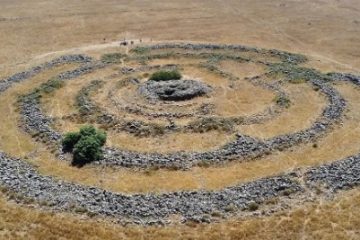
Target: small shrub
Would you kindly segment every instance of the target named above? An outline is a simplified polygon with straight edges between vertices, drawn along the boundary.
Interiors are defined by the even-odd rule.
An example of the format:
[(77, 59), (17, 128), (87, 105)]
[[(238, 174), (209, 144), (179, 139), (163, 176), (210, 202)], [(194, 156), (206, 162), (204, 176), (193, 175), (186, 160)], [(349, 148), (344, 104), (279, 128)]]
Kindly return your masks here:
[(279, 202), (279, 198), (278, 197), (274, 197), (266, 200), (265, 201), (264, 203), (270, 205), (270, 204), (273, 205), (277, 204)]
[(63, 150), (66, 152), (71, 152), (73, 149), (75, 145), (80, 139), (80, 133), (76, 132), (68, 132), (70, 133), (66, 133), (65, 136), (62, 141)]
[(319, 91), (321, 89), (317, 86), (313, 86), (313, 90), (315, 91)]
[(82, 166), (93, 161), (101, 160), (102, 156), (102, 146), (104, 146), (107, 137), (105, 132), (98, 130), (94, 127), (90, 125), (86, 125), (81, 128), (79, 132), (71, 132), (66, 134), (62, 142), (63, 149), (69, 152), (73, 152), (73, 159), (72, 164), (75, 166)]
[(211, 212), (211, 216), (213, 217), (220, 218), (223, 216), (221, 212), (216, 211), (212, 211), (214, 212)]
[(294, 79), (290, 79), (289, 82), (293, 84), (297, 84), (306, 83), (307, 80), (305, 79), (298, 78)]
[(150, 50), (150, 48), (146, 47), (142, 47), (138, 46), (134, 48), (130, 51), (137, 54), (144, 54), (149, 52)]
[(126, 55), (121, 53), (110, 53), (102, 55), (101, 60), (102, 62), (107, 63), (120, 63), (123, 58), (127, 56)]
[(9, 191), (9, 189), (8, 188), (4, 186), (0, 186), (0, 191), (1, 193), (5, 193)]
[(284, 96), (276, 96), (274, 100), (278, 105), (286, 108), (290, 107), (291, 102), (290, 99)]
[(287, 196), (291, 195), (294, 191), (291, 189), (286, 189), (281, 192), (281, 193), (283, 196)]
[(217, 130), (218, 131), (225, 132), (229, 132), (233, 131), (234, 126), (234, 122), (230, 119), (225, 119), (210, 117), (206, 118), (202, 118), (198, 120), (196, 120), (190, 123), (188, 127), (192, 132), (201, 133)]
[(255, 202), (251, 202), (250, 204), (249, 202), (248, 208), (250, 211), (254, 211), (258, 210), (259, 206), (259, 204)]
[(62, 88), (64, 85), (64, 81), (61, 80), (57, 78), (52, 78), (47, 82), (41, 85), (41, 89), (44, 93), (48, 94), (58, 89)]
[(237, 208), (233, 203), (231, 203), (223, 209), (227, 212), (234, 212), (238, 209)]
[(97, 131), (96, 128), (90, 125), (86, 125), (86, 126), (81, 127), (79, 133), (82, 137), (85, 136), (91, 136), (95, 135)]
[(150, 80), (159, 81), (176, 80), (177, 80), (181, 79), (182, 75), (176, 70), (169, 71), (161, 70), (156, 72), (151, 75)]
[(203, 160), (199, 162), (198, 165), (199, 167), (206, 168), (210, 167), (211, 163), (210, 165), (209, 161)]
[(214, 54), (212, 55), (210, 55), (207, 61), (209, 64), (218, 64), (224, 57), (222, 55)]
[(100, 160), (102, 156), (101, 146), (99, 141), (97, 140), (96, 136), (83, 136), (85, 137), (81, 137), (79, 141), (75, 144), (73, 152), (73, 165), (80, 165), (80, 166), (93, 161)]
[(23, 103), (28, 102), (34, 102), (39, 103), (40, 99), (42, 98), (44, 94), (49, 94), (53, 92), (57, 89), (59, 89), (65, 85), (64, 81), (56, 77), (50, 79), (46, 82), (42, 84), (38, 87), (34, 89), (31, 93), (24, 95), (20, 95), (17, 100), (18, 106), (21, 106)]
[(164, 135), (166, 132), (166, 126), (160, 125), (153, 123), (147, 123), (140, 121), (131, 121), (133, 122), (128, 122), (119, 127), (122, 130), (124, 130), (138, 137), (142, 137), (159, 136)]

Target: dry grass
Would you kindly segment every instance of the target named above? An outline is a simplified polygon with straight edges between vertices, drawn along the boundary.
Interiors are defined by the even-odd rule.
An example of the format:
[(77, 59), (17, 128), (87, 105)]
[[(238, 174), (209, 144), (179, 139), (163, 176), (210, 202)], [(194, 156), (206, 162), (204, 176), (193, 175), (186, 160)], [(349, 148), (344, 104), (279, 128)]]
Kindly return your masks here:
[[(163, 59), (153, 59), (148, 62), (149, 65), (165, 65), (171, 63), (169, 62), (175, 63), (181, 65), (185, 65), (198, 64), (202, 61), (205, 61), (202, 59), (195, 58), (183, 57), (178, 56), (175, 58), (171, 57)], [(166, 53), (166, 51), (161, 51), (164, 53)], [(178, 52), (180, 51), (175, 51)], [(154, 52), (156, 52), (155, 50)]]
[(356, 20), (359, 16), (359, 2), (355, 0), (339, 1), (334, 0), (324, 1), (289, 1), (285, 0), (273, 1), (255, 1), (249, 0), (241, 1), (231, 0), (225, 5), (217, 1), (209, 1), (205, 0), (194, 2), (189, 0), (178, 2), (159, 1), (155, 2), (130, 2), (126, 4), (109, 0), (98, 2), (94, 1), (85, 3), (66, 0), (61, 2), (55, 1), (20, 1), (2, 1), (1, 6), (1, 16), (6, 19), (0, 23), (2, 33), (0, 39), (3, 45), (8, 47), (2, 49), (0, 55), (0, 64), (21, 62), (38, 54), (82, 45), (102, 42), (104, 37), (107, 41), (138, 37), (155, 39), (212, 41), (230, 43), (238, 43), (269, 48), (283, 49), (313, 55), (322, 62), (334, 62), (350, 69), (359, 68), (359, 24)]
[[(256, 77), (254, 76), (262, 75), (267, 72), (266, 71), (266, 67), (262, 65), (251, 62), (239, 62), (228, 60), (223, 60), (219, 62), (218, 68), (224, 70), (225, 72), (229, 72), (233, 74), (240, 79), (246, 78)], [(255, 58), (261, 54), (254, 54), (254, 55), (248, 58), (252, 59)], [(266, 56), (266, 60), (265, 58), (264, 61), (269, 60), (270, 56)]]
[[(185, 69), (184, 74), (194, 77), (208, 83), (215, 88), (215, 101), (212, 102), (215, 104), (214, 114), (227, 117), (230, 116), (243, 116), (250, 115), (261, 112), (267, 107), (272, 104), (272, 101), (275, 96), (272, 92), (253, 85), (247, 81), (243, 80), (240, 80), (235, 83), (232, 89), (227, 82), (221, 77), (213, 73), (211, 73), (205, 70), (194, 67)], [(254, 68), (254, 72), (251, 75), (248, 70), (253, 66), (248, 66), (248, 64), (238, 64), (239, 71), (243, 71), (243, 74), (238, 77), (246, 76), (250, 77), (254, 74), (262, 75), (264, 69)]]
[[(75, 80), (70, 81), (66, 82), (65, 86), (57, 90), (53, 93), (45, 96), (41, 101), (44, 112), (46, 114), (53, 117), (57, 117), (61, 118), (65, 115), (70, 114), (76, 112), (75, 101), (76, 96), (83, 87), (88, 85), (91, 81), (96, 80), (104, 80), (104, 78), (113, 72), (112, 69), (106, 68), (106, 69), (95, 71), (94, 73), (90, 73), (80, 77)], [(60, 121), (60, 124), (64, 123)]]
[(50, 78), (64, 71), (75, 68), (75, 65), (67, 65), (65, 66), (60, 66), (48, 71), (46, 71), (31, 79), (20, 84), (15, 85), (4, 93), (0, 95), (0, 112), (2, 113), (0, 117), (1, 118), (0, 131), (0, 149), (15, 156), (23, 156), (35, 149), (35, 145), (29, 135), (24, 133), (21, 129), (18, 128), (19, 116), (16, 109), (16, 103), (18, 95), (29, 93), (29, 91), (42, 83), (46, 81)]
[(255, 161), (239, 163), (236, 161), (221, 167), (195, 168), (189, 171), (171, 171), (163, 170), (143, 172), (135, 172), (122, 169), (118, 170), (104, 169), (96, 169), (91, 167), (87, 167), (82, 169), (74, 169), (61, 162), (47, 158), (39, 159), (35, 161), (42, 173), (56, 176), (80, 183), (99, 186), (115, 191), (126, 192), (154, 192), (173, 191), (183, 189), (189, 190), (194, 189), (219, 189), (231, 185), (267, 176), (275, 175), (294, 168), (310, 166), (332, 161), (336, 159), (340, 159), (359, 152), (360, 136), (360, 129), (357, 124), (360, 119), (360, 113), (356, 110), (360, 107), (360, 103), (356, 101), (360, 98), (360, 93), (350, 84), (342, 84), (337, 87), (340, 92), (349, 102), (349, 111), (343, 125), (327, 135), (318, 142), (318, 147), (315, 148), (310, 144), (295, 148), (290, 151), (279, 152)]
[[(1, 96), (2, 100), (0, 106), (7, 115), (3, 115), (0, 136), (3, 139), (1, 149), (13, 155), (22, 156), (36, 149), (39, 154), (37, 158), (32, 160), (43, 174), (52, 175), (82, 184), (98, 186), (115, 191), (124, 192), (158, 192), (185, 189), (216, 189), (265, 176), (273, 175), (295, 167), (308, 166), (344, 157), (356, 153), (358, 149), (360, 128), (356, 127), (360, 117), (357, 111), (360, 105), (357, 101), (360, 97), (360, 93), (349, 84), (338, 85), (340, 91), (350, 103), (350, 110), (347, 118), (342, 127), (337, 129), (318, 143), (319, 147), (315, 150), (310, 144), (290, 152), (287, 151), (275, 154), (255, 162), (239, 163), (234, 163), (221, 167), (197, 168), (185, 172), (161, 170), (157, 171), (137, 172), (125, 170), (99, 169), (88, 167), (81, 169), (72, 168), (65, 163), (56, 161), (53, 156), (34, 144), (28, 135), (21, 132), (17, 126), (18, 115), (13, 108), (18, 93), (25, 93), (58, 72), (63, 71), (64, 67), (41, 75), (29, 81), (17, 85)], [(191, 138), (183, 144), (172, 142), (173, 147), (183, 146), (189, 148), (194, 140)], [(207, 144), (202, 142), (200, 136), (198, 144)], [(303, 92), (311, 92), (308, 88)], [(221, 139), (219, 135), (215, 140)], [(295, 88), (301, 85), (294, 85)]]
[[(88, 167), (81, 169), (75, 169), (64, 163), (56, 161), (53, 156), (44, 152), (38, 147), (39, 157), (33, 161), (42, 173), (56, 176), (80, 183), (102, 187), (116, 191), (133, 192), (158, 192), (171, 190), (204, 188), (215, 189), (264, 176), (272, 175), (294, 167), (307, 166), (343, 157), (357, 152), (359, 140), (357, 137), (360, 130), (356, 126), (360, 117), (356, 110), (360, 106), (357, 102), (360, 96), (357, 90), (353, 89), (352, 85), (345, 84), (338, 87), (340, 91), (350, 103), (350, 111), (344, 125), (319, 142), (317, 150), (308, 145), (291, 152), (284, 152), (272, 155), (259, 161), (246, 163), (234, 163), (224, 167), (197, 168), (186, 172), (177, 172), (164, 170), (145, 172), (135, 172), (124, 170), (98, 169)], [(13, 104), (16, 100), (17, 93), (25, 93), (57, 72), (64, 68), (55, 71), (41, 75), (31, 81), (19, 84), (1, 96), (3, 101), (0, 106), (9, 114), (3, 115), (2, 124), (3, 129), (0, 134), (1, 138), (7, 140), (2, 142), (2, 149), (14, 155), (25, 155), (36, 148), (29, 136), (21, 132), (17, 127), (18, 114), (13, 110)], [(190, 140), (182, 145), (189, 148)], [(174, 147), (181, 145), (173, 143)], [(223, 172), (220, 178), (218, 172)]]
[[(106, 0), (102, 1), (45, 1), (35, 0), (29, 1), (3, 0), (0, 9), (0, 41), (3, 46), (0, 50), (0, 77), (24, 70), (30, 60), (33, 64), (54, 55), (42, 55), (54, 50), (56, 54), (94, 50), (94, 56), (101, 56), (95, 50), (106, 46), (101, 44), (95, 47), (90, 45), (106, 42), (127, 38), (139, 38), (157, 40), (207, 41), (225, 43), (237, 43), (268, 48), (282, 49), (311, 55), (311, 62), (305, 64), (326, 71), (346, 71), (359, 72), (360, 66), (360, 31), (359, 14), (360, 4), (358, 0), (297, 1), (281, 0), (276, 1), (230, 0), (226, 2), (205, 0), (195, 1), (125, 1)], [(42, 173), (80, 183), (98, 186), (116, 191), (133, 192), (157, 192), (173, 190), (206, 188), (214, 189), (274, 174), (295, 167), (315, 165), (359, 152), (360, 132), (358, 125), (360, 118), (358, 111), (360, 95), (350, 84), (338, 85), (339, 90), (351, 104), (343, 125), (318, 142), (318, 149), (308, 145), (292, 150), (275, 154), (255, 162), (243, 163), (233, 163), (223, 167), (197, 168), (187, 172), (167, 171), (134, 172), (125, 170), (97, 169), (92, 168), (74, 169), (56, 160), (17, 128), (18, 115), (12, 105), (19, 91), (25, 92), (48, 78), (47, 73), (41, 78), (33, 79), (31, 83), (21, 84), (0, 95), (0, 149), (18, 156), (24, 155), (36, 149), (40, 153), (34, 161)], [(121, 227), (115, 225), (76, 218), (67, 214), (49, 214), (11, 204), (0, 199), (0, 239), (337, 239), (359, 239), (359, 212), (360, 194), (358, 189), (339, 197), (332, 202), (315, 203), (287, 213), (248, 221), (227, 221), (217, 224), (193, 226), (175, 226), (160, 228)], [(280, 131), (280, 123), (273, 122), (274, 128), (262, 129), (268, 137)], [(298, 116), (310, 116), (320, 109), (315, 108), (303, 114), (299, 112)], [(285, 131), (293, 131), (297, 127), (291, 127)], [(68, 105), (64, 107), (64, 112), (69, 110)], [(57, 51), (74, 48), (68, 51)], [(304, 127), (309, 123), (304, 121)]]
[[(184, 150), (197, 151), (204, 151), (215, 148), (220, 145), (222, 145), (234, 138), (233, 137), (216, 131), (202, 134), (184, 133), (177, 133), (154, 138), (139, 138), (126, 133), (118, 133), (113, 131), (109, 131), (107, 145), (118, 147), (129, 150), (145, 152), (168, 152)], [(72, 113), (76, 110), (74, 106), (74, 100), (76, 95), (79, 90), (93, 79), (98, 79), (100, 74), (92, 74), (84, 78), (80, 78), (73, 82), (68, 84), (63, 88), (57, 91), (53, 95), (46, 97), (42, 103), (46, 113), (54, 117), (60, 117)], [(57, 122), (56, 129), (62, 132), (72, 131), (78, 129), (81, 124), (77, 124), (66, 120), (58, 120)], [(117, 113), (116, 116), (124, 118), (124, 115), (120, 116), (120, 113), (110, 106), (105, 97), (101, 99), (100, 97), (106, 95), (107, 95), (106, 90), (100, 90), (104, 94), (99, 94), (97, 104), (105, 107), (106, 111), (113, 113)], [(107, 84), (108, 88), (111, 88), (111, 82), (108, 80)], [(147, 120), (140, 118), (136, 117), (137, 120)], [(154, 120), (150, 122), (155, 122), (159, 123), (159, 121)], [(164, 125), (169, 123), (165, 120)], [(131, 120), (134, 118), (129, 118), (126, 120)]]
[(207, 225), (174, 225), (166, 227), (145, 227), (133, 226), (123, 227), (104, 221), (97, 221), (89, 219), (83, 219), (67, 214), (41, 212), (37, 210), (21, 207), (7, 202), (0, 197), (0, 238), (7, 239), (67, 239), (71, 240), (84, 239), (101, 239), (105, 240), (112, 239), (183, 239), (204, 240), (213, 239), (234, 240), (249, 239), (253, 240), (260, 239), (264, 240), (281, 239), (309, 239), (358, 240), (360, 235), (359, 224), (360, 226), (360, 190), (356, 189), (346, 193), (342, 194), (332, 201), (323, 200), (302, 206), (289, 212), (279, 213), (269, 217), (259, 218), (253, 218), (246, 220), (230, 220), (219, 223)]
[(221, 146), (234, 139), (234, 135), (229, 135), (215, 131), (203, 133), (175, 133), (162, 136), (158, 137), (140, 138), (135, 136), (124, 133), (120, 133), (108, 132), (108, 145), (111, 146), (120, 147), (123, 149), (142, 152), (150, 152), (167, 153), (177, 151), (206, 151), (216, 149)]
[(279, 135), (298, 131), (310, 127), (313, 122), (320, 116), (327, 100), (317, 92), (315, 92), (309, 84), (289, 84), (284, 87), (284, 89), (288, 94), (292, 105), (277, 117), (262, 124), (243, 126), (238, 127), (239, 131), (248, 135), (266, 139), (272, 137)]
[[(215, 114), (222, 116), (229, 116), (250, 115), (262, 111), (268, 106), (274, 104), (273, 101), (275, 95), (271, 92), (254, 86), (247, 81), (241, 80), (236, 83), (234, 88), (230, 88), (222, 78), (217, 75), (195, 67), (186, 66), (183, 73), (190, 78), (198, 79), (211, 84), (215, 87), (216, 93), (212, 94), (212, 98), (215, 98), (211, 102), (215, 103)], [(210, 132), (202, 134), (182, 133), (167, 135), (157, 138), (140, 138), (124, 133), (118, 133), (110, 131), (108, 134), (108, 145), (135, 151), (148, 152), (170, 152), (183, 150), (198, 151), (204, 151), (213, 149), (229, 141), (234, 137), (223, 133), (214, 132)], [(103, 79), (107, 76), (110, 76), (112, 70), (117, 70), (117, 66), (78, 78), (63, 88), (58, 90), (53, 94), (47, 97), (41, 102), (45, 110), (50, 116), (59, 117), (76, 111), (74, 104), (74, 100), (78, 91), (93, 79)], [(105, 87), (100, 90), (93, 98), (97, 105), (102, 106), (109, 112), (121, 118), (125, 118), (125, 113), (114, 107), (108, 98), (108, 92), (114, 90), (114, 86), (120, 78), (107, 78)], [(257, 70), (256, 74), (261, 74), (263, 69), (251, 63), (245, 64), (238, 65), (239, 71), (243, 72), (243, 76), (251, 76), (251, 70)], [(59, 131), (64, 132), (71, 131), (77, 129), (80, 125), (64, 120), (59, 120), (56, 127)], [(127, 101), (138, 103), (142, 99), (134, 99), (134, 95), (128, 94), (137, 90), (133, 88), (130, 89), (126, 88), (121, 92), (115, 91), (116, 96), (124, 96)], [(199, 106), (200, 103), (207, 102), (207, 98), (198, 98), (193, 101), (194, 106)], [(127, 116), (128, 120), (149, 120), (134, 115), (133, 118)], [(179, 63), (177, 59), (172, 60), (162, 61), (162, 64), (171, 63)], [(167, 120), (161, 121), (155, 119), (150, 121), (158, 123), (167, 124)], [(167, 106), (160, 106), (167, 109), (174, 110), (179, 107)], [(185, 123), (181, 119), (178, 123)], [(190, 63), (183, 61), (184, 65)]]
[[(271, 91), (256, 87), (246, 81), (242, 80), (234, 84), (234, 88), (230, 88), (228, 83), (223, 78), (218, 75), (201, 68), (188, 65), (194, 63), (194, 61), (198, 64), (201, 60), (188, 59), (188, 61), (185, 59), (163, 59), (156, 64), (184, 64), (183, 66), (182, 73), (186, 79), (194, 79), (205, 82), (214, 87), (214, 93), (210, 94), (210, 98), (200, 97), (186, 102), (186, 106), (193, 104), (194, 108), (187, 107), (187, 111), (199, 106), (200, 103), (205, 103), (209, 102), (215, 104), (215, 115), (228, 116), (249, 115), (260, 112), (269, 105), (272, 104), (272, 101), (275, 95)], [(134, 102), (138, 101), (141, 103), (143, 99), (134, 99), (134, 95), (128, 94), (137, 90), (133, 85), (128, 87), (115, 91), (115, 95), (121, 100), (129, 102)], [(263, 74), (263, 68), (257, 68), (252, 64), (244, 64), (246, 63), (238, 65), (239, 71), (244, 70), (242, 76), (253, 76), (253, 74)], [(114, 81), (108, 83), (105, 87), (102, 95), (100, 94), (94, 98), (98, 103), (99, 105), (106, 106), (110, 105), (107, 98), (107, 92), (114, 89)], [(165, 106), (161, 104), (160, 108), (173, 112), (178, 112), (184, 110), (180, 107), (177, 106), (182, 104), (178, 102), (175, 107), (169, 104)], [(119, 115), (119, 111), (109, 108), (108, 111)], [(257, 72), (250, 73), (250, 68)]]

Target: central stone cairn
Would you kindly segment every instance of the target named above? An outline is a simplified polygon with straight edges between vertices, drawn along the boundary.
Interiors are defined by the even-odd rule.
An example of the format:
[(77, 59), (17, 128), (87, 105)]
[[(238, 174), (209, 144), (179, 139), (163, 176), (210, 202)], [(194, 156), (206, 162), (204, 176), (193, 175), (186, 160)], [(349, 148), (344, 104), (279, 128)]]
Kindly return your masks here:
[(184, 80), (179, 72), (175, 71), (160, 71), (153, 74), (150, 79), (140, 86), (139, 89), (140, 94), (151, 100), (176, 101), (182, 101), (189, 100), (196, 97), (204, 95), (212, 91), (212, 87), (200, 81), (192, 80)]
[(141, 94), (147, 98), (153, 100), (176, 101), (182, 101), (189, 100), (196, 97), (204, 95), (212, 91), (212, 87), (199, 81), (191, 80), (174, 80), (162, 81), (158, 82), (158, 81), (149, 80), (139, 87), (140, 94)]

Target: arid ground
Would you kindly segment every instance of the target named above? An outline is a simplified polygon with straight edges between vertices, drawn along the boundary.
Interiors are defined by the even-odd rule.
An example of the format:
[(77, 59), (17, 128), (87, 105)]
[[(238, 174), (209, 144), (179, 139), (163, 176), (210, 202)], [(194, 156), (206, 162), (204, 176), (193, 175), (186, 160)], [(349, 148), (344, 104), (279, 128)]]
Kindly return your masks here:
[[(191, 55), (191, 51), (179, 49), (176, 57), (169, 55), (168, 49), (155, 49), (150, 53), (162, 56), (144, 59), (135, 54), (143, 46), (168, 43), (219, 44), (237, 44), (264, 49), (274, 49), (307, 56), (308, 62), (299, 62), (299, 68), (314, 68), (323, 74), (333, 72), (360, 75), (360, 0), (249, 0), (149, 1), (97, 0), (79, 1), (1, 0), (0, 8), (0, 80), (63, 55), (84, 53), (98, 60), (113, 52), (136, 57), (120, 61), (77, 78), (51, 93), (43, 94), (38, 103), (42, 113), (55, 119), (51, 127), (60, 133), (76, 130), (90, 118), (78, 118), (79, 93), (89, 87), (96, 78), (103, 82), (101, 87), (86, 95), (94, 104), (112, 116), (127, 121), (144, 121), (150, 125), (147, 137), (119, 130), (92, 121), (96, 126), (108, 130), (107, 146), (146, 155), (152, 153), (167, 154), (180, 151), (201, 152), (214, 151), (237, 138), (238, 132), (263, 141), (281, 135), (294, 133), (311, 127), (328, 105), (328, 97), (302, 78), (296, 79), (296, 84), (286, 82), (281, 74), (267, 74), (269, 66), (279, 60), (270, 54), (244, 53), (241, 57), (252, 61), (238, 62), (222, 58), (214, 60), (219, 68), (230, 73), (239, 80), (232, 85), (224, 84), (224, 76), (199, 66), (199, 56)], [(76, 62), (54, 67), (13, 85), (0, 94), (0, 151), (22, 159), (33, 166), (39, 174), (67, 182), (123, 194), (160, 194), (179, 191), (215, 191), (294, 171), (301, 174), (311, 167), (316, 167), (358, 154), (360, 150), (360, 89), (351, 82), (341, 81), (329, 84), (346, 102), (346, 108), (341, 118), (320, 138), (286, 149), (281, 149), (244, 161), (237, 159), (216, 165), (201, 162), (186, 169), (155, 167), (143, 169), (102, 165), (91, 165), (80, 168), (71, 166), (68, 161), (59, 161), (49, 145), (21, 127), (23, 123), (20, 96), (28, 94), (60, 73), (78, 68)], [(284, 200), (284, 196), (266, 200), (266, 206), (256, 206), (255, 212), (224, 217), (215, 211), (211, 215), (217, 219), (208, 223), (200, 223), (192, 221), (180, 221), (175, 213), (170, 224), (149, 226), (140, 224), (121, 224), (112, 217), (94, 216), (78, 209), (71, 212), (54, 210), (49, 206), (40, 206), (32, 201), (20, 200), (18, 195), (0, 184), (0, 239), (307, 239), (360, 239), (360, 189), (357, 185), (332, 193), (321, 190), (309, 199), (296, 195)], [(213, 86), (213, 93), (193, 99), (182, 105), (149, 104), (140, 97), (133, 97), (130, 93), (136, 93), (135, 85), (120, 85), (125, 65), (134, 69), (149, 66), (168, 67), (167, 63), (180, 66), (182, 74)], [(145, 113), (168, 111), (178, 114), (185, 112), (194, 113), (199, 105), (210, 104), (215, 115), (228, 120), (239, 115), (248, 118), (271, 107), (276, 108), (279, 93), (270, 88), (260, 87), (249, 80), (259, 75), (263, 85), (280, 86), (290, 104), (257, 124), (233, 124), (230, 129), (188, 130), (160, 133), (162, 129), (150, 127), (167, 125), (170, 119), (126, 112), (120, 105), (140, 106)], [(175, 124), (184, 130), (198, 118), (197, 116), (175, 118)], [(142, 82), (152, 70), (129, 74)], [(123, 40), (129, 41), (127, 46), (119, 46)], [(227, 50), (218, 54), (232, 54)], [(282, 207), (276, 208), (279, 201)]]

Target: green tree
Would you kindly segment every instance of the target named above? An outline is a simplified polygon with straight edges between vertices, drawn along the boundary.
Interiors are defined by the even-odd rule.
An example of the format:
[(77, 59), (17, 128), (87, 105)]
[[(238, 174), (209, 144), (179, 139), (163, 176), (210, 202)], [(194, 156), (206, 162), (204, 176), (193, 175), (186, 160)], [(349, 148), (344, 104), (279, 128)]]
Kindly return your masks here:
[(93, 161), (101, 160), (103, 154), (102, 150), (102, 146), (106, 143), (106, 139), (107, 137), (105, 132), (98, 130), (93, 126), (89, 125), (81, 127), (79, 132), (70, 132), (66, 134), (62, 142), (62, 144), (64, 151), (73, 153), (73, 159), (72, 164), (75, 166), (82, 166)]

